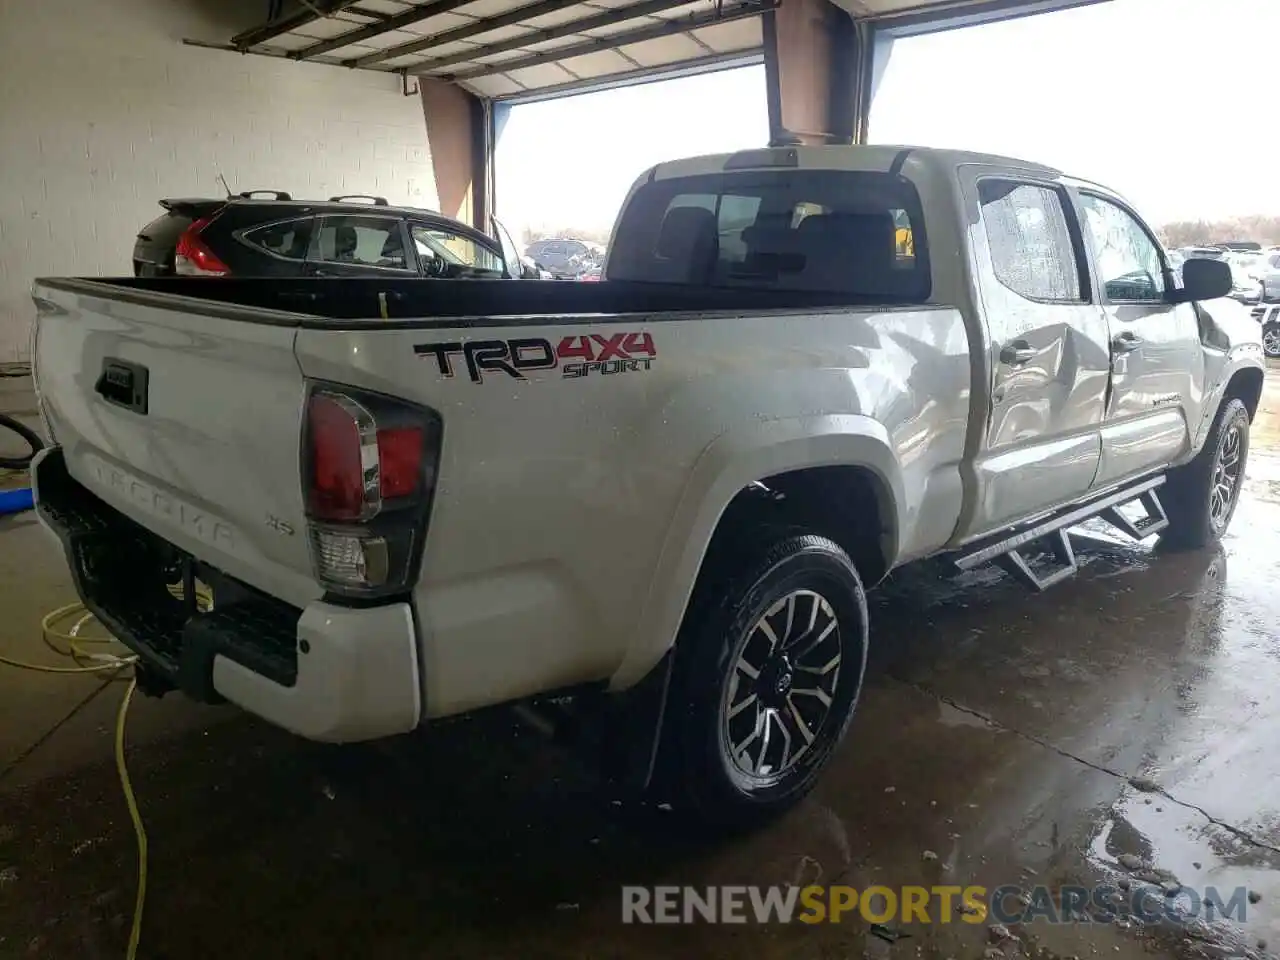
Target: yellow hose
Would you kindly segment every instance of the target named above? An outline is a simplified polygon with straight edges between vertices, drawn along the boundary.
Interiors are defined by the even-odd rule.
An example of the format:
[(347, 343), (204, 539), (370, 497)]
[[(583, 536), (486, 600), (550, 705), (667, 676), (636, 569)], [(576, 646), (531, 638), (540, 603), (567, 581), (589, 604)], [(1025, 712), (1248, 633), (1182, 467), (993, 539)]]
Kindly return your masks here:
[(119, 708), (115, 733), (115, 759), (121, 785), (137, 840), (138, 856), (138, 878), (134, 912), (125, 960), (135, 960), (140, 939), (142, 918), (145, 904), (147, 877), (147, 837), (127, 769), (125, 758), (125, 733), (127, 712), (136, 688), (136, 680), (131, 679)]
[[(120, 643), (113, 637), (83, 637), (80, 631), (97, 620), (79, 603), (71, 603), (51, 611), (41, 621), (42, 640), (51, 651), (76, 663), (75, 667), (35, 663), (0, 657), (0, 664), (31, 671), (56, 674), (82, 674), (114, 671), (129, 682), (117, 714), (114, 747), (115, 762), (122, 790), (136, 836), (138, 852), (138, 877), (135, 907), (125, 960), (135, 960), (140, 939), (147, 884), (148, 841), (126, 765), (125, 752), (125, 735), (127, 714), (136, 688), (136, 680), (123, 672), (137, 663), (137, 655), (111, 652), (92, 652), (89, 647)], [(198, 610), (206, 611), (212, 608), (212, 594), (208, 587), (197, 581), (196, 592)], [(181, 584), (170, 584), (167, 588), (172, 596), (181, 600), (184, 593)], [(62, 630), (56, 626), (75, 617), (75, 622), (68, 630)]]
[[(119, 644), (115, 637), (89, 638), (80, 636), (80, 631), (95, 619), (80, 603), (71, 603), (50, 612), (41, 620), (42, 640), (54, 653), (74, 661), (77, 666), (62, 666), (21, 661), (0, 656), (0, 664), (31, 671), (59, 674), (74, 674), (119, 671), (134, 664), (137, 658), (133, 655), (90, 652), (86, 647), (90, 645)], [(67, 631), (57, 629), (56, 625), (74, 616), (79, 616), (74, 625)], [(58, 642), (66, 643), (66, 648), (58, 647)]]
[[(71, 667), (27, 662), (0, 656), (0, 664), (31, 671), (59, 674), (69, 674), (117, 671), (135, 664), (137, 657), (131, 654), (92, 652), (85, 647), (92, 645), (120, 644), (113, 636), (91, 638), (79, 636), (83, 628), (96, 620), (81, 603), (72, 603), (56, 609), (45, 615), (41, 622), (42, 640), (49, 649), (60, 656), (73, 660), (78, 665)], [(204, 584), (197, 580), (196, 591), (197, 608), (204, 613), (212, 608), (212, 591)], [(176, 599), (183, 599), (183, 586), (179, 583), (166, 585), (168, 592)], [(79, 616), (74, 625), (66, 632), (54, 626), (75, 616)], [(59, 646), (58, 642), (66, 644), (65, 648)]]

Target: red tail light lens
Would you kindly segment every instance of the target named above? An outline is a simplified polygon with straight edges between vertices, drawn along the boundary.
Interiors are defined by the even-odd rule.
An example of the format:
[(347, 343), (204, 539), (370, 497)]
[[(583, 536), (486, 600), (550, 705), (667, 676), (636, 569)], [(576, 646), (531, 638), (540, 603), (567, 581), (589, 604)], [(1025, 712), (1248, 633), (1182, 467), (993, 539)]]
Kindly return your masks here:
[(189, 228), (179, 238), (175, 251), (175, 272), (180, 275), (194, 276), (225, 276), (230, 274), (230, 268), (225, 265), (200, 238), (200, 233), (210, 222), (211, 218), (202, 218), (193, 222)]
[(380, 496), (385, 499), (392, 499), (411, 495), (417, 492), (422, 471), (424, 430), (416, 427), (378, 429), (376, 434), (379, 462)]
[(354, 520), (368, 512), (362, 462), (362, 444), (359, 414), (366, 412), (352, 410), (350, 400), (317, 392), (308, 401), (311, 475), (308, 491), (308, 515), (314, 518), (333, 521)]
[(432, 411), (378, 395), (343, 387), (315, 386), (307, 399), (304, 452), (304, 484), (313, 562), (318, 579), (333, 592), (366, 597), (405, 590), (417, 563), (433, 488), (440, 433), (439, 417)]

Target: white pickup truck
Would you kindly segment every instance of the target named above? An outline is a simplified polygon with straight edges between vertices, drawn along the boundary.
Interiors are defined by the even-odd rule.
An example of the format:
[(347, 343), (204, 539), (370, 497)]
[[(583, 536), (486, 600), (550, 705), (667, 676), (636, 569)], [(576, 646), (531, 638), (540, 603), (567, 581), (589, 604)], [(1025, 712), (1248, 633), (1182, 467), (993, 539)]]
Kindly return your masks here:
[[(1150, 229), (1114, 192), (1029, 162), (928, 149), (834, 146), (758, 150), (663, 163), (638, 178), (617, 221), (603, 284), (523, 284), (386, 280), (46, 279), (35, 283), (34, 372), (51, 445), (32, 466), (39, 516), (61, 538), (84, 603), (140, 656), (143, 688), (231, 702), (310, 739), (345, 741), (385, 737), (492, 704), (562, 704), (568, 691), (622, 719), (636, 777), (662, 776), (693, 809), (735, 824), (775, 812), (805, 794), (841, 739), (859, 696), (869, 635), (864, 591), (902, 563), (942, 554), (963, 568), (997, 559), (1039, 588), (1077, 568), (1065, 529), (1096, 514), (1130, 534), (1197, 546), (1222, 536), (1237, 503), (1264, 372), (1257, 324), (1232, 300), (1226, 264), (1192, 260), (1177, 280)], [(196, 608), (197, 583), (212, 590), (213, 609)]]

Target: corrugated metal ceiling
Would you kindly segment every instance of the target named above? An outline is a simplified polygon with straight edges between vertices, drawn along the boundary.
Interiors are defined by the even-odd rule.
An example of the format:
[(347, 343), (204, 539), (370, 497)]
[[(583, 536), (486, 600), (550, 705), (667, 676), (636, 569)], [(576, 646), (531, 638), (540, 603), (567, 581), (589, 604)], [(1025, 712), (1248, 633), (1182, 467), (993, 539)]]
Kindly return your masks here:
[(759, 14), (776, 0), (468, 0), (353, 0), (328, 0), (278, 21), (236, 36), (230, 46), (244, 52), (451, 80), (484, 97), (516, 96), (546, 89), (599, 82), (657, 69), (721, 61), (758, 54), (762, 44)]
[[(689, 69), (759, 56), (763, 42), (759, 15), (779, 0), (479, 0), (300, 0), (302, 7), (282, 18), (235, 36), (229, 50), (449, 80), (487, 98), (521, 97), (603, 83), (675, 68)], [(1004, 12), (1073, 5), (1097, 0), (834, 0), (855, 16), (893, 19), (904, 13), (932, 16), (983, 8)]]

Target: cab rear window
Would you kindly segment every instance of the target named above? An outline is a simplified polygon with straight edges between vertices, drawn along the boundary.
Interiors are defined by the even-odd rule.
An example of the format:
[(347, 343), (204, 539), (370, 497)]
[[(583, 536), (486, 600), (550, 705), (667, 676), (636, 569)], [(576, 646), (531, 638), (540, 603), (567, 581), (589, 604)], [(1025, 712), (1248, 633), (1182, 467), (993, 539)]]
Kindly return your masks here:
[(654, 181), (639, 188), (632, 198), (617, 229), (607, 272), (612, 280), (847, 294), (852, 300), (915, 303), (929, 299), (930, 281), (918, 194), (909, 183), (891, 174), (831, 171), (738, 172)]

